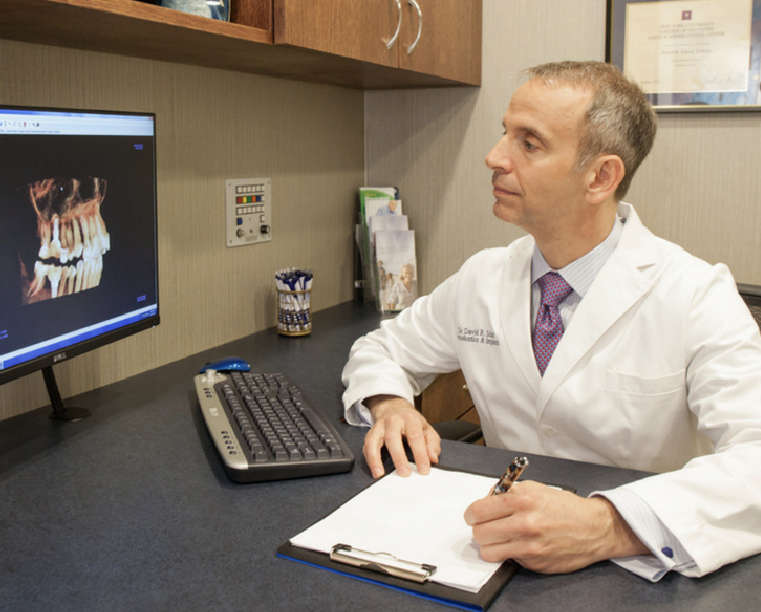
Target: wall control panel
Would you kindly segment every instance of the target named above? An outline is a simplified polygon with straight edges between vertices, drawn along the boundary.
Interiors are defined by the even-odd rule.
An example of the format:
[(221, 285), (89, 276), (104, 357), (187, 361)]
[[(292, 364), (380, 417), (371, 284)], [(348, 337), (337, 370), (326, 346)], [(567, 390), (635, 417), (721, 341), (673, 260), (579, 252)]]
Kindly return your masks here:
[(227, 246), (232, 247), (272, 240), (271, 178), (249, 178), (247, 179), (229, 179), (225, 181), (226, 191), (225, 199), (226, 205), (226, 234)]

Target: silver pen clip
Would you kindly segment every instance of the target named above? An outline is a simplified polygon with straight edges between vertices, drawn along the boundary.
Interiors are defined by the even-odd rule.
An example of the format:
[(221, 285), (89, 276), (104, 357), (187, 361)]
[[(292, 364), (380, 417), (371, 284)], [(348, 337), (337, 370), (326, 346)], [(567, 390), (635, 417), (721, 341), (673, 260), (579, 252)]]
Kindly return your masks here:
[(331, 560), (413, 581), (420, 583), (426, 582), (436, 571), (436, 566), (427, 564), (402, 560), (388, 553), (375, 553), (356, 548), (345, 544), (335, 544), (332, 548), (330, 555)]

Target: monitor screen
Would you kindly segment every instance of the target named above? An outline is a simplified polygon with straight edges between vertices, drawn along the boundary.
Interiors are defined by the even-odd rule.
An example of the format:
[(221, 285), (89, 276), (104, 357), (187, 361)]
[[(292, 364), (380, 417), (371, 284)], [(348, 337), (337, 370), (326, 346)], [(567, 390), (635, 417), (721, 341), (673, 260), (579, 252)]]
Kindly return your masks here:
[(49, 109), (0, 105), (0, 384), (159, 323), (158, 296), (155, 115), (148, 113)]

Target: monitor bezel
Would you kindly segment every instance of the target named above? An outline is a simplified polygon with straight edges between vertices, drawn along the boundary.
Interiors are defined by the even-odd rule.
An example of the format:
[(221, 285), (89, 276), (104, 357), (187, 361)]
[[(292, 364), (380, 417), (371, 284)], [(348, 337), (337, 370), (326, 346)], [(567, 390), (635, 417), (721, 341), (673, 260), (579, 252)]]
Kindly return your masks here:
[(5, 104), (0, 104), (0, 111), (11, 110), (38, 112), (49, 112), (72, 113), (88, 115), (124, 115), (150, 117), (153, 122), (153, 225), (155, 250), (154, 251), (156, 294), (156, 310), (155, 314), (102, 333), (97, 336), (79, 341), (63, 349), (56, 349), (5, 369), (0, 370), (0, 385), (4, 384), (38, 370), (48, 368), (82, 354), (110, 344), (144, 330), (160, 324), (160, 302), (158, 222), (157, 131), (156, 113), (151, 111), (130, 111), (67, 107)]

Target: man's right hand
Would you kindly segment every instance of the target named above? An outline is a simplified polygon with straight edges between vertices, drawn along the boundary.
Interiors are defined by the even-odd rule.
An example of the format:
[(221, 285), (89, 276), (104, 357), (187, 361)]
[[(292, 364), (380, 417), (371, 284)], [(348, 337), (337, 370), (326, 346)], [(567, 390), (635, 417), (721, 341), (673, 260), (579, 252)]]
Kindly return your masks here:
[(437, 463), (441, 448), (439, 435), (415, 407), (402, 397), (387, 395), (377, 395), (364, 399), (364, 405), (373, 413), (374, 425), (365, 436), (363, 454), (373, 477), (378, 478), (384, 474), (380, 451), (385, 446), (388, 450), (398, 473), (402, 476), (408, 476), (411, 472), (402, 439), (406, 437), (419, 473), (428, 474), (431, 463)]

